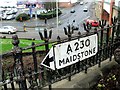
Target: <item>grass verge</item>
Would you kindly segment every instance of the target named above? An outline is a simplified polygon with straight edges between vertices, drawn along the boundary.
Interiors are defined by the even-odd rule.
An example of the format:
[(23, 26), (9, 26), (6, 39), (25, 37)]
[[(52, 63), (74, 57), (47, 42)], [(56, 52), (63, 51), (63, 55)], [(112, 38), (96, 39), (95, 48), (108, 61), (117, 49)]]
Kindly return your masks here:
[[(0, 39), (0, 54), (5, 53), (11, 51), (13, 47), (14, 47), (12, 43), (12, 39)], [(24, 39), (20, 39), (19, 47), (23, 48), (29, 46), (33, 45), (32, 44), (33, 41), (35, 44), (39, 44), (45, 42), (42, 40), (30, 40)], [(35, 48), (38, 50), (45, 50), (45, 46), (41, 46), (39, 47)], [(31, 49), (29, 50), (25, 50), (25, 52), (27, 52), (31, 51)], [(53, 44), (48, 45), (51, 47), (52, 45)]]

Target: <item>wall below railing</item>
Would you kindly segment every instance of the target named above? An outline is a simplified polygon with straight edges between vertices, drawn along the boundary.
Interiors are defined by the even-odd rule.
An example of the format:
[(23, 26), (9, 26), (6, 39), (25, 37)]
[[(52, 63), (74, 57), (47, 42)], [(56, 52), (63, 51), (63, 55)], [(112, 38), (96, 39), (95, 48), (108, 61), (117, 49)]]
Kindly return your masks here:
[[(96, 65), (92, 67), (89, 68), (87, 74), (83, 72), (85, 71), (83, 71), (81, 72), (72, 76), (71, 81), (69, 81), (66, 79), (60, 81), (53, 84), (52, 83), (52, 88), (89, 88), (96, 84), (97, 82), (104, 73), (108, 73), (106, 72), (111, 69), (114, 65), (119, 65), (114, 61), (114, 57), (112, 57), (112, 61), (109, 61), (109, 59), (106, 60), (101, 63), (101, 67), (98, 67), (98, 65)], [(45, 88), (49, 88), (47, 87), (49, 86), (45, 87)]]

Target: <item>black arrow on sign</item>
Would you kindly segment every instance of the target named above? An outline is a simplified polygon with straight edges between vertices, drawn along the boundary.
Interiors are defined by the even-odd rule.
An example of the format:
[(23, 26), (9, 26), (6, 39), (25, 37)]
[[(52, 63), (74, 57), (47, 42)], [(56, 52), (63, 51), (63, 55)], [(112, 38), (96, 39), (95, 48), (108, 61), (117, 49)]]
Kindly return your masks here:
[(49, 58), (49, 54), (46, 58), (46, 60), (42, 63), (50, 67), (50, 62), (54, 61), (53, 58), (54, 57)]

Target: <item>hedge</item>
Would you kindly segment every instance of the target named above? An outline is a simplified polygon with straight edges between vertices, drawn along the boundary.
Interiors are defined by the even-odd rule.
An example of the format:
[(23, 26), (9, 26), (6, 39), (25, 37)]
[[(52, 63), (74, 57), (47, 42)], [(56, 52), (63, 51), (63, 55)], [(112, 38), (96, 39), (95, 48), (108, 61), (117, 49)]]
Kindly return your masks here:
[(25, 21), (30, 19), (30, 16), (29, 15), (25, 13), (22, 13), (20, 14), (16, 17), (17, 22), (18, 21), (22, 21), (20, 22)]

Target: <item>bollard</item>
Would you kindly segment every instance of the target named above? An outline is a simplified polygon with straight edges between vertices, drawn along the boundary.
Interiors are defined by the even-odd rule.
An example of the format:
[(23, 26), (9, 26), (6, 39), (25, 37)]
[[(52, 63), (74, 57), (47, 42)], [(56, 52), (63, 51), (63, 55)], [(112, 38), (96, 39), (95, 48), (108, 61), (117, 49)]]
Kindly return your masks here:
[(45, 24), (47, 24), (47, 18), (45, 18)]
[(25, 33), (26, 31), (26, 25), (25, 23), (23, 27), (24, 31)]

